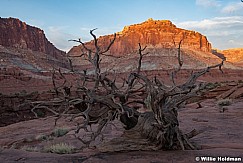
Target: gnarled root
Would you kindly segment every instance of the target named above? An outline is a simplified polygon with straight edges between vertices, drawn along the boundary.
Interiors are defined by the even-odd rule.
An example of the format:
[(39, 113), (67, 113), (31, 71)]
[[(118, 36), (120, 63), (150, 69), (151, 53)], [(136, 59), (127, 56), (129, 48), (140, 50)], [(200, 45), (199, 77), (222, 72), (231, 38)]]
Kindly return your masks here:
[(198, 149), (188, 140), (192, 137), (196, 136), (199, 133), (195, 130), (194, 130), (187, 134), (183, 134), (182, 132), (177, 125), (168, 124), (166, 125), (158, 125), (154, 117), (153, 112), (146, 112), (142, 114), (139, 116), (137, 125), (131, 130), (141, 133), (141, 136), (146, 138), (151, 142), (156, 144), (156, 150), (161, 149), (167, 150), (176, 149), (180, 149), (184, 150), (189, 149), (194, 149), (192, 150)]

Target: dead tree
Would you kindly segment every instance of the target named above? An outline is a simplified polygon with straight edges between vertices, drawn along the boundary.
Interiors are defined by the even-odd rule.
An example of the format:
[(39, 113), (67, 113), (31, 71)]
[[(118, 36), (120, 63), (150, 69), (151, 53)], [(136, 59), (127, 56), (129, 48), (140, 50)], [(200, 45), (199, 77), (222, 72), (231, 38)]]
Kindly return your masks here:
[[(85, 140), (77, 136), (77, 138), (85, 144), (88, 145), (99, 136), (106, 125), (115, 119), (119, 119), (124, 125), (125, 129), (141, 133), (141, 136), (148, 138), (153, 143), (157, 145), (157, 149), (197, 149), (194, 145), (190, 143), (189, 139), (197, 134), (195, 131), (185, 134), (179, 129), (178, 114), (177, 115), (178, 109), (182, 103), (191, 98), (200, 95), (201, 90), (203, 90), (205, 85), (201, 83), (197, 83), (197, 78), (211, 70), (213, 68), (219, 67), (220, 71), (224, 61), (216, 65), (210, 66), (200, 71), (193, 73), (184, 84), (177, 85), (174, 78), (181, 68), (183, 64), (180, 58), (180, 47), (182, 40), (179, 42), (178, 55), (178, 60), (179, 68), (174, 71), (171, 75), (172, 85), (168, 86), (166, 85), (156, 77), (150, 79), (146, 76), (142, 74), (141, 65), (142, 67), (142, 57), (148, 53), (144, 53), (145, 47), (144, 48), (139, 44), (138, 52), (139, 56), (137, 69), (133, 72), (129, 74), (122, 87), (118, 87), (118, 82), (116, 82), (116, 74), (111, 75), (110, 72), (102, 72), (100, 67), (101, 57), (103, 55), (110, 49), (116, 38), (116, 34), (109, 44), (103, 51), (98, 44), (98, 40), (94, 34), (94, 30), (89, 31), (94, 40), (94, 48), (87, 47), (81, 40), (71, 40), (81, 43), (84, 52), (79, 57), (86, 57), (93, 67), (94, 73), (88, 75), (85, 69), (83, 73), (77, 72), (72, 68), (73, 73), (80, 75), (80, 81), (76, 90), (79, 94), (79, 96), (65, 96), (65, 98), (57, 93), (58, 97), (49, 101), (38, 101), (33, 103), (34, 106), (32, 110), (34, 113), (36, 108), (40, 108), (47, 109), (57, 116), (57, 120), (63, 116), (68, 117), (72, 120), (78, 117), (84, 117), (84, 122), (77, 125), (76, 132), (78, 133), (81, 129), (88, 130), (87, 126), (94, 124), (98, 125), (97, 131), (93, 131), (92, 137), (88, 140)], [(144, 105), (149, 112), (143, 113), (139, 113), (135, 105), (134, 104)], [(64, 108), (62, 112), (58, 112), (51, 106), (56, 106)], [(70, 108), (76, 108), (79, 113), (70, 113)], [(55, 85), (53, 84), (55, 90), (58, 90)]]

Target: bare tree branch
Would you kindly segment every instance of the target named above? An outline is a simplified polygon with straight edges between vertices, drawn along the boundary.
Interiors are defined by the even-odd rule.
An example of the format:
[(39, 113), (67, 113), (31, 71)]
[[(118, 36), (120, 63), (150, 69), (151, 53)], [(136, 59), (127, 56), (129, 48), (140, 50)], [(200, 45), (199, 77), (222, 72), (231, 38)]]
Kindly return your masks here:
[[(117, 81), (118, 74), (114, 71), (113, 74), (107, 71), (102, 72), (100, 67), (102, 55), (107, 56), (105, 53), (109, 51), (116, 38), (116, 33), (107, 47), (101, 48), (98, 42), (99, 40), (94, 33), (94, 29), (89, 31), (94, 40), (92, 41), (93, 48), (82, 42), (81, 39), (72, 41), (79, 42), (82, 46), (83, 51), (81, 55), (71, 57), (80, 57), (85, 56), (92, 66), (94, 71), (93, 74), (87, 73), (87, 70), (83, 70), (83, 73), (74, 71), (71, 59), (69, 59), (71, 70), (74, 74), (79, 76), (76, 92), (77, 96), (72, 96), (71, 91), (71, 86), (67, 86), (68, 80), (59, 68), (58, 74), (54, 68), (52, 72), (52, 80), (55, 93), (57, 97), (48, 101), (37, 101), (31, 104), (34, 106), (32, 110), (36, 116), (35, 109), (45, 109), (57, 116), (56, 121), (62, 117), (70, 117), (70, 121), (80, 117), (84, 119), (83, 123), (77, 123), (76, 134), (82, 129), (88, 132), (88, 126), (95, 124), (99, 126), (95, 131), (91, 131), (92, 135), (89, 140), (81, 138), (75, 135), (78, 139), (86, 145), (88, 145), (100, 135), (107, 124), (115, 119), (119, 119), (124, 124), (124, 128), (128, 130), (135, 128), (138, 133), (143, 137), (148, 139), (156, 145), (158, 149), (197, 149), (188, 139), (198, 134), (194, 131), (187, 134), (183, 134), (179, 127), (178, 115), (177, 112), (181, 105), (191, 98), (200, 95), (201, 91), (205, 86), (200, 83), (195, 83), (198, 78), (212, 69), (217, 67), (221, 72), (224, 60), (218, 64), (210, 66), (198, 72), (193, 72), (187, 81), (180, 85), (176, 85), (175, 78), (176, 74), (181, 70), (183, 63), (181, 52), (181, 46), (184, 36), (179, 43), (177, 58), (178, 62), (178, 67), (174, 69), (171, 75), (172, 86), (166, 85), (156, 76), (151, 79), (141, 71), (143, 57), (149, 53), (144, 53), (146, 46), (143, 48), (139, 42), (138, 47), (138, 56), (139, 54), (137, 69), (129, 74), (127, 79), (123, 79), (123, 84)], [(150, 111), (143, 113), (137, 112), (139, 105)], [(55, 78), (57, 75), (64, 81), (59, 87)], [(60, 89), (65, 91), (60, 95)], [(77, 113), (71, 112), (74, 108)], [(118, 87), (119, 83), (123, 86)], [(175, 41), (173, 37), (174, 45)]]

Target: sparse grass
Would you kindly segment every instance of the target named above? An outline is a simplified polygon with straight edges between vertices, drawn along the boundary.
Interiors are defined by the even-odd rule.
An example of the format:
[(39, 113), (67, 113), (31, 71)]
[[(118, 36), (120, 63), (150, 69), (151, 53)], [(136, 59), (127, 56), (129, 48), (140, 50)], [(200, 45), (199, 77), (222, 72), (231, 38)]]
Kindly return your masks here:
[(218, 100), (217, 103), (217, 104), (219, 107), (228, 106), (232, 104), (232, 100), (230, 99), (220, 99), (222, 100)]
[(42, 141), (49, 140), (49, 137), (46, 135), (40, 134), (42, 135), (37, 135), (35, 139), (38, 140)]
[(215, 82), (217, 83), (207, 83), (205, 87), (207, 87), (205, 88), (210, 90), (215, 88), (220, 85), (218, 84), (220, 83)]
[(58, 144), (52, 145), (49, 147), (44, 149), (46, 150), (43, 151), (48, 152), (60, 154), (69, 154), (74, 152), (75, 148), (72, 146), (68, 144), (64, 143), (60, 143)]
[(55, 129), (52, 133), (53, 136), (57, 137), (61, 137), (65, 135), (69, 132), (69, 130), (65, 128), (59, 128)]
[(30, 152), (38, 152), (39, 151), (37, 147), (28, 146), (24, 146), (20, 149)]

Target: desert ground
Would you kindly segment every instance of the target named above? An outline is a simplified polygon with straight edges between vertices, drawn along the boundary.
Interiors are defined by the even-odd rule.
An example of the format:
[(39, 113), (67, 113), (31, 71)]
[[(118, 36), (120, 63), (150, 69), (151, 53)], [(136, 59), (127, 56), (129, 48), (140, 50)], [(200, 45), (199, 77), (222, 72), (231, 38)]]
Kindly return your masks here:
[[(199, 147), (199, 150), (189, 150), (183, 151), (179, 150), (171, 151), (165, 151), (161, 150), (157, 151), (152, 150), (151, 145), (149, 141), (139, 141), (145, 139), (132, 134), (133, 130), (124, 130), (120, 121), (115, 121), (107, 126), (103, 132), (103, 138), (99, 137), (89, 148), (85, 147), (74, 135), (75, 122), (70, 122), (68, 118), (63, 118), (58, 121), (56, 126), (54, 125), (55, 119), (52, 115), (48, 114), (42, 118), (35, 118), (32, 112), (25, 112), (21, 114), (21, 110), (15, 111), (16, 116), (10, 116), (12, 111), (6, 110), (2, 115), (2, 123), (0, 129), (0, 148), (0, 162), (78, 162), (158, 162), (196, 162), (196, 157), (202, 157), (206, 156), (211, 157), (236, 157), (243, 158), (243, 139), (241, 135), (243, 135), (243, 109), (242, 84), (237, 82), (222, 82), (209, 91), (200, 101), (202, 107), (198, 107), (198, 103), (192, 101), (179, 110), (178, 114), (181, 130), (186, 133), (194, 129), (200, 133), (190, 140)], [(46, 148), (59, 143), (65, 143), (71, 146), (74, 150), (69, 154), (60, 154), (52, 153)], [(221, 107), (218, 103), (220, 97), (224, 97), (231, 98), (229, 105)], [(53, 134), (55, 130), (65, 128), (68, 132), (59, 136)], [(20, 117), (17, 123), (11, 120), (18, 116)], [(81, 130), (80, 135), (90, 134)], [(9, 116), (4, 119), (3, 115), (9, 113)], [(4, 123), (8, 124), (9, 120), (9, 125), (4, 125)]]

